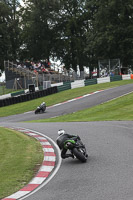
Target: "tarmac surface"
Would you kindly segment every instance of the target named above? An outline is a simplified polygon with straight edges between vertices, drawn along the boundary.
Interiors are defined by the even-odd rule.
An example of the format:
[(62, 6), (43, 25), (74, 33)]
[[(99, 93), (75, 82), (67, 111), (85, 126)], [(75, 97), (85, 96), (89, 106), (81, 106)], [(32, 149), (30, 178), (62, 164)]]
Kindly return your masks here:
[(4, 121), (12, 122), (16, 122), (33, 120), (40, 119), (49, 118), (75, 112), (79, 110), (81, 110), (109, 101), (113, 99), (131, 92), (133, 92), (133, 84), (130, 84), (126, 85), (113, 88), (108, 89), (103, 91), (97, 91), (94, 93), (89, 94), (75, 99), (72, 100), (74, 101), (68, 101), (63, 103), (56, 106), (47, 107), (45, 113), (40, 115), (35, 115), (33, 111), (27, 113), (16, 115), (14, 115), (7, 117), (0, 118), (0, 122), (6, 122)]
[[(57, 199), (66, 200), (89, 200), (132, 200), (133, 198), (133, 155), (133, 121), (122, 121), (100, 122), (75, 122), (67, 123), (69, 122), (59, 123), (26, 123), (23, 121), (39, 118), (46, 118), (73, 112), (102, 103), (126, 94), (127, 93), (133, 92), (133, 83), (128, 85), (114, 88), (98, 92), (82, 98), (53, 107), (47, 109), (47, 112), (42, 115), (35, 115), (34, 112), (3, 118), (0, 119), (0, 126), (12, 126), (25, 128), (39, 132), (49, 137), (54, 141), (56, 141), (57, 135), (57, 131), (61, 128), (65, 129), (68, 133), (79, 135), (86, 146), (89, 157), (87, 163), (80, 163), (78, 160), (69, 158), (62, 161), (61, 165), (58, 171), (46, 185), (32, 195), (25, 198), (27, 200), (59, 200)], [(58, 165), (58, 160), (56, 164)]]

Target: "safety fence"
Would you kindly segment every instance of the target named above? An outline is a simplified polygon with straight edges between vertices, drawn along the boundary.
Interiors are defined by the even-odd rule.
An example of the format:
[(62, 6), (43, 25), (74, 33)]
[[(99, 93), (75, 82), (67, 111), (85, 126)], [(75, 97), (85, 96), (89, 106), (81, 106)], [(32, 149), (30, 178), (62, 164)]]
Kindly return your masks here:
[(103, 83), (116, 81), (133, 79), (133, 74), (129, 75), (118, 75), (110, 77), (106, 77), (94, 79), (81, 80), (72, 82), (71, 81), (52, 84), (51, 83), (51, 87), (46, 89), (43, 89), (43, 87), (36, 87), (35, 92), (31, 92), (27, 90), (24, 90), (8, 94), (0, 96), (0, 107), (11, 105), (13, 104), (22, 102), (27, 101), (34, 99), (36, 99), (42, 97), (59, 92), (61, 92), (67, 90), (77, 88), (86, 86), (91, 85)]
[(59, 92), (57, 90), (57, 86), (53, 86), (55, 87), (48, 88), (44, 90), (39, 90), (31, 93), (23, 94), (15, 96), (9, 97), (4, 99), (0, 99), (0, 107), (6, 106), (18, 103), (24, 102), (35, 99), (46, 96)]
[(88, 79), (84, 81), (85, 86), (97, 84), (97, 79)]
[(63, 85), (57, 86), (58, 93), (59, 92), (66, 90), (71, 89), (71, 82), (63, 82)]

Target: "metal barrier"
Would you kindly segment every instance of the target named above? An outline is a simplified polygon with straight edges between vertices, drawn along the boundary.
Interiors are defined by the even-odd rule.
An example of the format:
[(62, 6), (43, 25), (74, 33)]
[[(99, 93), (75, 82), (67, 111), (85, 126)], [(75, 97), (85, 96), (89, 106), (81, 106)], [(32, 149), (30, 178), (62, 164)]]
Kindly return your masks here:
[(57, 87), (57, 86), (53, 87), (43, 90), (39, 91), (37, 91), (32, 93), (22, 94), (17, 96), (13, 96), (9, 98), (3, 99), (0, 100), (0, 107), (6, 106), (19, 103), (27, 101), (34, 99), (40, 98), (41, 97), (50, 95), (58, 92)]
[(95, 79), (90, 79), (74, 82), (69, 82), (71, 81), (66, 82), (62, 82), (62, 85), (59, 84), (59, 82), (56, 86), (48, 88), (44, 90), (43, 91), (42, 87), (39, 88), (40, 90), (34, 92), (28, 93), (25, 92), (27, 91), (21, 91), (14, 93), (8, 94), (3, 96), (7, 98), (1, 99), (0, 100), (0, 107), (7, 106), (7, 105), (11, 105), (13, 104), (22, 102), (27, 101), (38, 98), (49, 95), (55, 93), (78, 87), (82, 87), (86, 86), (91, 85), (108, 82), (119, 81), (125, 79), (132, 79), (130, 75), (124, 77), (123, 75), (116, 75), (114, 76), (101, 78)]
[(122, 75), (115, 75), (110, 77), (110, 82), (117, 81), (118, 81), (122, 80)]
[(64, 84), (60, 86), (57, 86), (58, 93), (59, 92), (64, 91), (70, 89), (71, 89), (71, 82), (64, 82), (66, 83), (62, 83)]
[(97, 84), (97, 79), (88, 79), (84, 81), (85, 86)]
[(25, 93), (24, 89), (23, 91), (19, 91), (17, 92), (11, 93), (11, 98), (13, 96), (17, 96), (22, 94), (26, 94)]

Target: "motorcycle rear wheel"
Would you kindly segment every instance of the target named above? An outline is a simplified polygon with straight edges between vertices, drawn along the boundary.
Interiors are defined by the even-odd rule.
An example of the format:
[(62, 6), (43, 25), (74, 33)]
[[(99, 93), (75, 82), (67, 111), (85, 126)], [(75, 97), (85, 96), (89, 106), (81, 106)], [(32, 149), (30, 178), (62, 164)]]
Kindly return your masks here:
[(80, 153), (80, 149), (74, 148), (73, 151), (73, 153), (76, 157), (78, 159), (82, 162), (86, 162), (87, 161), (87, 157), (81, 152)]

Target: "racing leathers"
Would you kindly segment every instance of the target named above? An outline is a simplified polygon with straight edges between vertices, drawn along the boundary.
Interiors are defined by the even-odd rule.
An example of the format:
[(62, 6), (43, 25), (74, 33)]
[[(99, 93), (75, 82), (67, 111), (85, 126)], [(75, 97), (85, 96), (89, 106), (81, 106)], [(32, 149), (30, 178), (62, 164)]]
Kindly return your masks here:
[(64, 148), (64, 142), (70, 139), (77, 140), (77, 138), (80, 139), (80, 137), (79, 136), (71, 135), (66, 133), (58, 137), (56, 141), (58, 146), (59, 146), (59, 147), (61, 151), (61, 157), (64, 159), (70, 157), (74, 158), (75, 157), (71, 154), (66, 154), (67, 150), (67, 149)]

